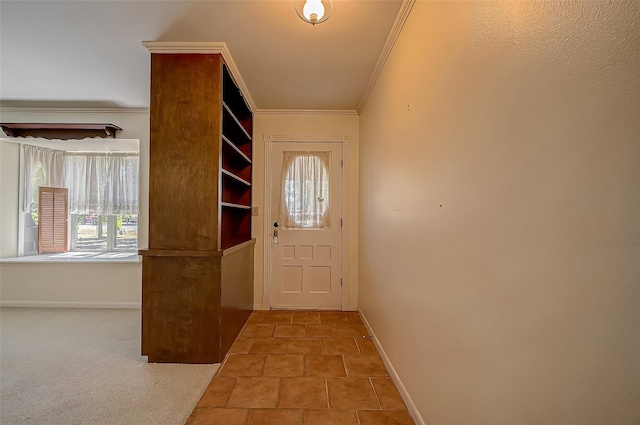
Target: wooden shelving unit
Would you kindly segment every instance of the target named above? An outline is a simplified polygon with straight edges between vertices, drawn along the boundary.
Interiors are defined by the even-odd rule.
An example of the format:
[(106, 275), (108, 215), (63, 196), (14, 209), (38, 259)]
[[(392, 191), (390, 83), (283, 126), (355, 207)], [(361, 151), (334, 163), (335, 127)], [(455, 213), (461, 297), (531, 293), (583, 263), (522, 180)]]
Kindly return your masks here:
[(251, 239), (253, 113), (220, 54), (167, 51), (154, 52), (151, 48), (151, 104), (149, 226), (149, 249), (139, 251), (143, 258), (142, 354), (148, 356), (150, 362), (215, 363), (222, 360), (247, 319), (253, 307), (253, 249), (255, 241)]
[(220, 248), (224, 249), (251, 238), (251, 195), (252, 117), (252, 113), (244, 100), (241, 92), (235, 84), (226, 66), (223, 66), (222, 75), (223, 110), (222, 129), (222, 150), (221, 185), (222, 189), (221, 204), (221, 235)]

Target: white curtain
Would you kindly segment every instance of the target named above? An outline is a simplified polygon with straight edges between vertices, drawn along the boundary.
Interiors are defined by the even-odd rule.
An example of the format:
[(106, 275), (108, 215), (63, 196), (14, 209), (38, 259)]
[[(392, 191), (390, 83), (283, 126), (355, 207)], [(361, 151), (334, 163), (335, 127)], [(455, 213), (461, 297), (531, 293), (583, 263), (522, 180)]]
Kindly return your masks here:
[[(38, 205), (38, 190), (32, 190), (32, 182), (37, 182), (38, 186), (53, 187), (63, 187), (64, 164), (65, 152), (61, 151), (28, 145), (23, 145), (24, 156), (23, 179), (23, 211), (30, 212)], [(39, 179), (35, 172), (38, 163), (41, 163), (44, 179)]]
[(129, 153), (67, 153), (65, 163), (65, 173), (64, 184), (69, 190), (69, 212), (76, 214), (101, 214), (105, 215), (126, 214), (138, 214), (138, 155)]
[(284, 151), (283, 156), (281, 191), (281, 200), (279, 210), (279, 225), (285, 228), (330, 228), (329, 192), (330, 184), (329, 179), (331, 163), (331, 152), (288, 152)]

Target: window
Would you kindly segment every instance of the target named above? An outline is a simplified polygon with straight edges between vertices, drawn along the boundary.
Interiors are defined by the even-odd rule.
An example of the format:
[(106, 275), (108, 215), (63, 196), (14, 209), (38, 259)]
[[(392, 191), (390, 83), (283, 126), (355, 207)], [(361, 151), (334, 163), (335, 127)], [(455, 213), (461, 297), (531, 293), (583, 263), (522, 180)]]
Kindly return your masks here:
[(65, 164), (65, 183), (70, 188), (71, 236), (71, 249), (85, 251), (137, 251), (138, 226), (138, 155), (118, 153), (67, 153)]
[(330, 184), (329, 177), (331, 158), (331, 152), (283, 152), (282, 187), (279, 219), (280, 225), (286, 228), (330, 228), (330, 213), (329, 192)]
[[(44, 186), (53, 186), (65, 190), (65, 223), (69, 221), (69, 232), (64, 232), (64, 249), (84, 251), (137, 251), (138, 234), (138, 153), (110, 152), (64, 152), (24, 144), (24, 164), (23, 209), (27, 215), (24, 231), (25, 253), (35, 253), (33, 240), (27, 236), (32, 228), (40, 223), (50, 223), (61, 218), (58, 209), (55, 215), (50, 207), (41, 208), (38, 192)], [(38, 252), (45, 253), (42, 247), (43, 237), (50, 237), (46, 227), (38, 226), (38, 240), (34, 245), (39, 247)], [(58, 250), (60, 242), (58, 237), (54, 244)], [(70, 243), (66, 241), (68, 234)], [(59, 225), (56, 232), (60, 232)]]
[(132, 214), (106, 215), (84, 214), (71, 214), (70, 218), (71, 226), (71, 250), (84, 251), (137, 251), (138, 229), (138, 214)]

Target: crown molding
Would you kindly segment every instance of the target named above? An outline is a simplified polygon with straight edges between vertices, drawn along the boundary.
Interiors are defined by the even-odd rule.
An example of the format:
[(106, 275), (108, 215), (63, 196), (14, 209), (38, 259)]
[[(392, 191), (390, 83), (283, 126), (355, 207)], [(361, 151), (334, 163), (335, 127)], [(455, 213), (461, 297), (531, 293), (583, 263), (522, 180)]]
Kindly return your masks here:
[(350, 143), (351, 139), (350, 136), (330, 134), (287, 134), (285, 135), (263, 135), (263, 140), (265, 143), (282, 142), (291, 142), (310, 143), (314, 142), (333, 143)]
[(303, 109), (259, 109), (254, 113), (262, 115), (358, 115), (358, 112), (355, 110), (325, 110)]
[(38, 108), (20, 107), (4, 108), (0, 107), (0, 114), (79, 114), (118, 114), (141, 115), (148, 115), (150, 111), (149, 108)]
[(142, 44), (150, 53), (161, 54), (221, 54), (223, 59), (236, 83), (239, 87), (252, 112), (257, 110), (255, 103), (230, 53), (226, 43), (222, 42), (178, 42), (156, 41), (143, 41)]
[(376, 82), (383, 69), (386, 62), (405, 23), (416, 0), (404, 0), (402, 4), (383, 48), (367, 85), (356, 109), (359, 115), (361, 113)]
[(143, 46), (151, 53), (168, 54), (193, 53), (194, 54), (228, 54), (228, 49), (225, 42), (195, 42), (173, 41), (142, 41)]

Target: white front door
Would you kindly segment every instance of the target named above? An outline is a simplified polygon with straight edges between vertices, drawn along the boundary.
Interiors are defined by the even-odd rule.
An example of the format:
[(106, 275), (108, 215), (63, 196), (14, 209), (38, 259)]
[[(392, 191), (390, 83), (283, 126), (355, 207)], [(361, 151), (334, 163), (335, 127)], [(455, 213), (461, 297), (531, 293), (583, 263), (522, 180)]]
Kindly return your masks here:
[(272, 219), (271, 256), (271, 308), (296, 308), (341, 309), (341, 263), (342, 187), (342, 145), (334, 143), (274, 143), (271, 167), (272, 172), (271, 215)]

